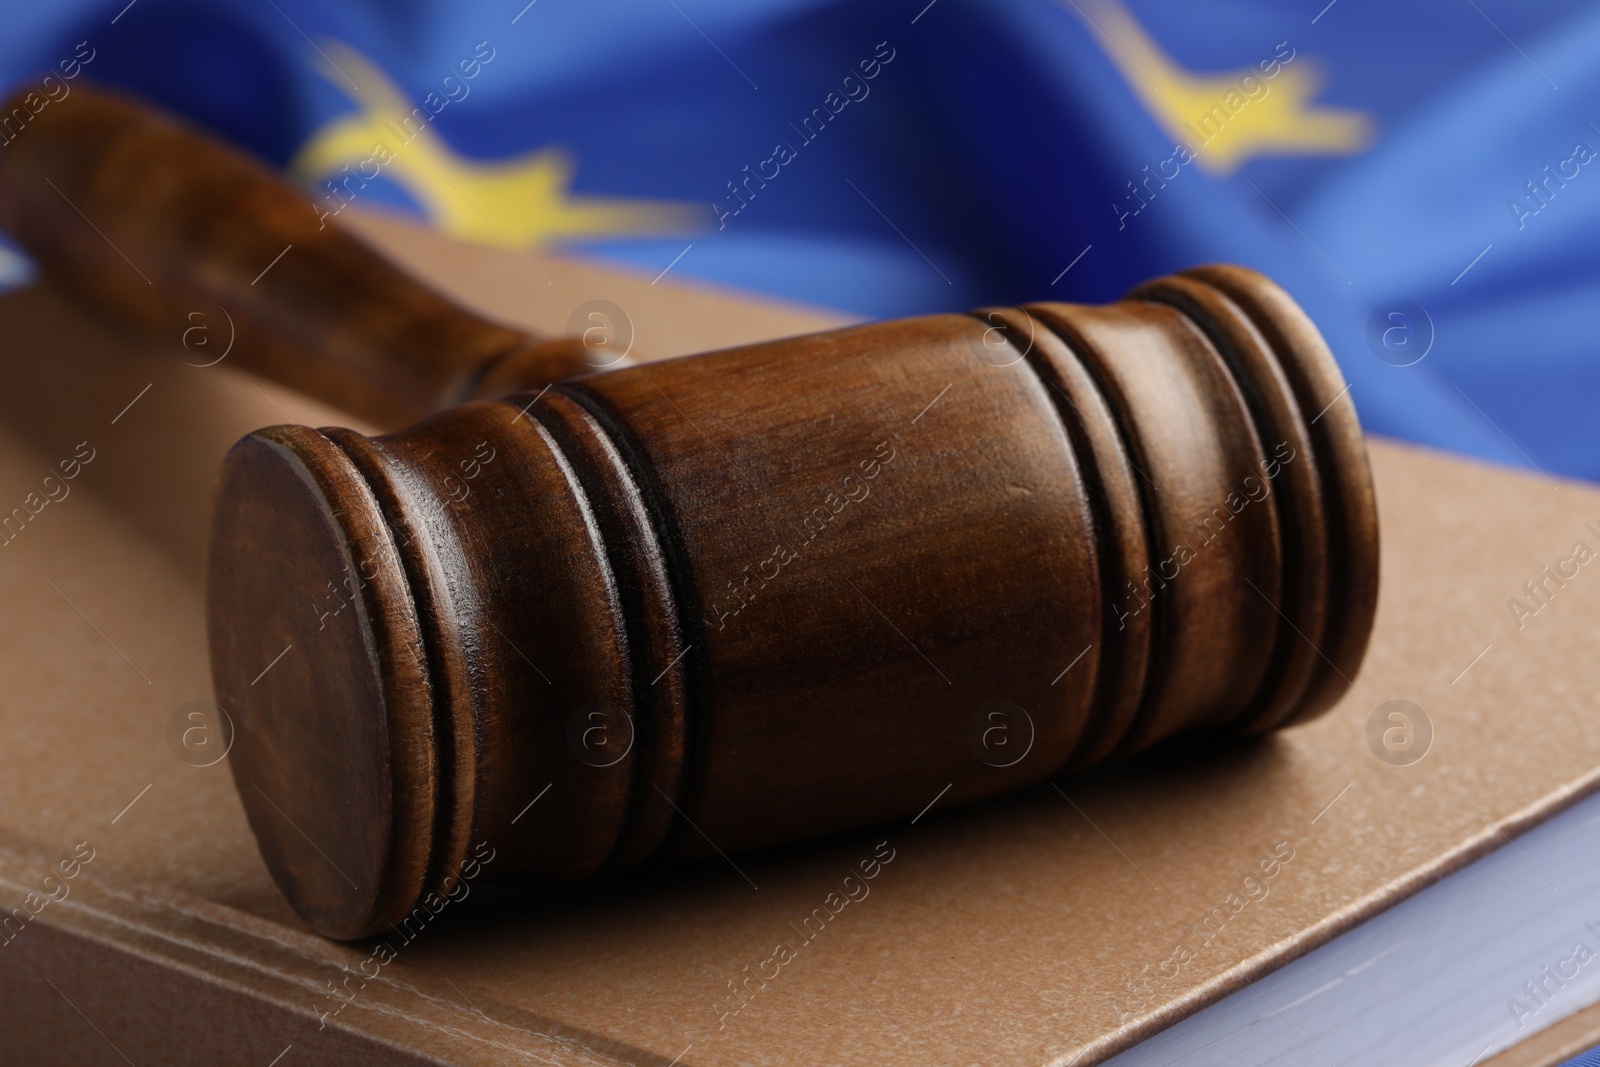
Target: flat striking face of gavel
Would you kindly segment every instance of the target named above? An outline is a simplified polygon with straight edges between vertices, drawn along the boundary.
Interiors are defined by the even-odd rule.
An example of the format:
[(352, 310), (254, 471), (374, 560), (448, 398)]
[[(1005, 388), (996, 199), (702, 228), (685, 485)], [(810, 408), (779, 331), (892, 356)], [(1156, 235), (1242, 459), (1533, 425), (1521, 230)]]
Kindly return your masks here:
[[(450, 888), (487, 845), (495, 881), (551, 882), (790, 841), (997, 795), (1191, 731), (1265, 732), (1321, 713), (1343, 693), (1365, 653), (1376, 601), (1378, 545), (1374, 498), (1359, 427), (1336, 366), (1313, 325), (1281, 289), (1243, 268), (1211, 266), (1156, 280), (1103, 308), (1051, 303), (874, 324), (575, 378), (536, 391), (461, 404), (383, 437), (279, 425), (245, 437), (221, 470), (209, 561), (209, 631), (217, 700), (235, 722), (231, 769), (267, 864), (294, 907), (322, 933), (347, 939), (379, 932)], [(0, 219), (11, 193), (0, 169)]]

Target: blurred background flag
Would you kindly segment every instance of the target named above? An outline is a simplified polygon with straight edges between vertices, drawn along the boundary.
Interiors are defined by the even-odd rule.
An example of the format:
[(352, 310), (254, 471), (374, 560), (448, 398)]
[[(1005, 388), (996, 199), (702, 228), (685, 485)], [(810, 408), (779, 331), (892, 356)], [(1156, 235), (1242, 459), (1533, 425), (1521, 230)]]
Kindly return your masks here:
[[(0, 65), (6, 91), (34, 88), (41, 108), (81, 77), (134, 90), (194, 119), (292, 174), (330, 218), (351, 205), (410, 212), (464, 239), (525, 249), (562, 248), (644, 271), (711, 280), (877, 317), (1043, 299), (1107, 301), (1145, 277), (1212, 260), (1242, 262), (1279, 279), (1312, 314), (1336, 351), (1369, 430), (1554, 474), (1600, 479), (1600, 362), (1594, 358), (1600, 127), (1600, 11), (1570, 0), (1399, 5), (1365, 0), (1281, 4), (1264, 0), (633, 0), (427, 0), (330, 4), (296, 0), (63, 0), (8, 12)], [(26, 279), (26, 261), (0, 248), (0, 286)]]

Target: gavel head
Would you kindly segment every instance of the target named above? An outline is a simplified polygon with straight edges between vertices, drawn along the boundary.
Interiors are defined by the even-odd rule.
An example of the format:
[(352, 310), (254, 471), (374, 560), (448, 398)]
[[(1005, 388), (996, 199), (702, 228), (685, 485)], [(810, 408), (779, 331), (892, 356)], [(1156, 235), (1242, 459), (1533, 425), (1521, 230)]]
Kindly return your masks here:
[(234, 721), (233, 774), (267, 863), (294, 907), (324, 934), (353, 938), (383, 930), (472, 877), (544, 882), (786, 841), (992, 795), (1194, 730), (1262, 732), (1319, 714), (1344, 692), (1364, 653), (1377, 596), (1377, 516), (1360, 431), (1337, 368), (1309, 319), (1272, 283), (1241, 268), (1209, 267), (1151, 282), (1108, 307), (1045, 304), (862, 326), (577, 379), (536, 394), (466, 404), (396, 433), (370, 439), (347, 430), (274, 427), (247, 436), (222, 471), (210, 559), (209, 626), (217, 699)]

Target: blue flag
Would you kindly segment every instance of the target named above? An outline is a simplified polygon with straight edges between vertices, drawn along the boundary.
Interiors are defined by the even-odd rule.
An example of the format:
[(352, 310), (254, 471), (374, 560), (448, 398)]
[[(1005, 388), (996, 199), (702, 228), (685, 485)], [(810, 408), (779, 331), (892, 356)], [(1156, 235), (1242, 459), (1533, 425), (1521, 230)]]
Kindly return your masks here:
[[(1180, 2), (1173, 0), (606, 0), (422, 0), (404, 5), (268, 0), (64, 0), (8, 12), (0, 81), (58, 99), (83, 78), (145, 94), (254, 152), (299, 182), (330, 217), (355, 204), (404, 209), (461, 238), (521, 248), (567, 247), (654, 274), (664, 270), (879, 317), (1038, 300), (1108, 301), (1149, 276), (1215, 260), (1242, 263), (1274, 277), (1302, 303), (1331, 342), (1368, 430), (1550, 473), (1600, 479), (1600, 437), (1589, 423), (1600, 397), (1594, 313), (1600, 178), (1600, 12), (1575, 2), (1415, 5), (1359, 0)], [(0, 251), (0, 279), (27, 276), (18, 254)]]

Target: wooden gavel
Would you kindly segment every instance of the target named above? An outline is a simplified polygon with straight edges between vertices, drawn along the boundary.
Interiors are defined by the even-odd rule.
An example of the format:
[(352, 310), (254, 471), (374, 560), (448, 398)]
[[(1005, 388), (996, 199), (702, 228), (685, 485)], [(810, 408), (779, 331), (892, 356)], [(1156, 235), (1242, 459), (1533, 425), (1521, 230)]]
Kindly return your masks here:
[[(224, 305), (240, 323), (236, 362), (369, 416), (434, 415), (386, 436), (284, 425), (251, 433), (232, 449), (221, 472), (208, 567), (209, 629), (216, 698), (235, 723), (231, 770), (267, 864), (293, 906), (321, 933), (348, 939), (381, 931), (449, 891), (489, 853), (495, 881), (548, 882), (789, 841), (996, 795), (1190, 731), (1264, 732), (1320, 714), (1345, 691), (1365, 652), (1376, 602), (1378, 546), (1374, 497), (1360, 430), (1337, 367), (1312, 323), (1276, 285), (1241, 267), (1211, 266), (1156, 280), (1105, 307), (1048, 303), (867, 325), (558, 381), (585, 363), (581, 342), (533, 340), (457, 309), (333, 226), (256, 164), (133, 105), (79, 88), (0, 152), (0, 220), (60, 282), (121, 319), (169, 332), (198, 298)], [(298, 253), (250, 281), (288, 244)]]

